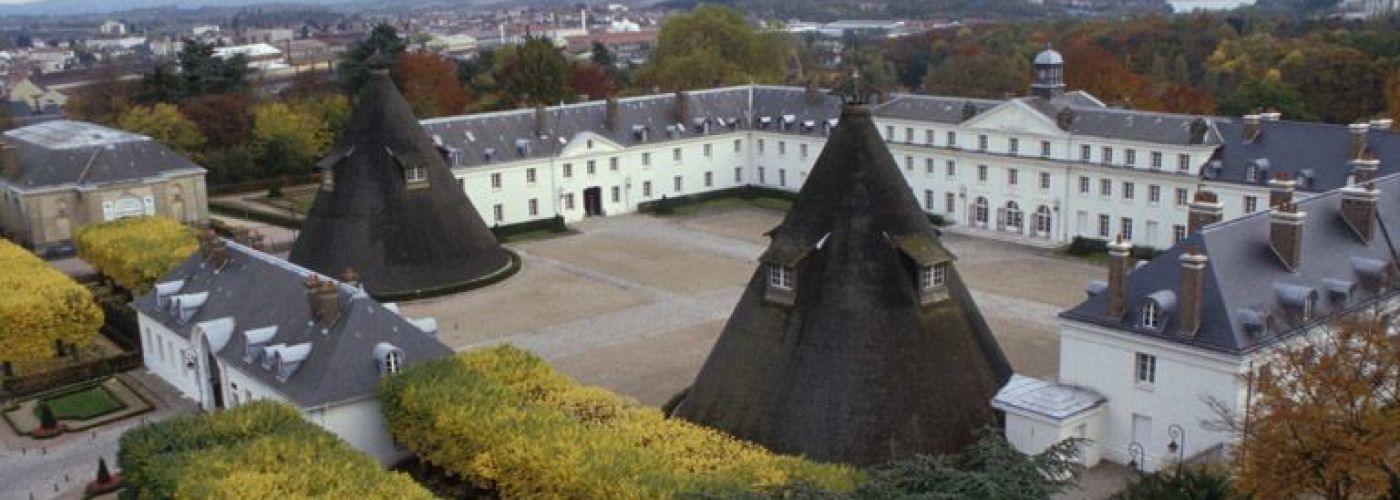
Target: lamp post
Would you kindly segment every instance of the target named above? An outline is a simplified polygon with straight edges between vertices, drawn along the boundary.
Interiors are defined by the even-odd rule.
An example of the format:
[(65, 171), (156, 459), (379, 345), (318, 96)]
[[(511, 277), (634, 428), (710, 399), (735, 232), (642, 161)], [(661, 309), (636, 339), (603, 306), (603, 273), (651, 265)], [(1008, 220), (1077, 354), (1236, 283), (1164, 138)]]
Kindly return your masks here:
[(1135, 441), (1128, 444), (1128, 452), (1130, 459), (1128, 466), (1141, 474), (1145, 465), (1145, 451), (1142, 445)]
[(1171, 438), (1167, 448), (1169, 453), (1177, 454), (1177, 464), (1178, 474), (1184, 465), (1185, 449), (1186, 441), (1184, 428), (1177, 424), (1173, 423), (1167, 427), (1168, 436)]

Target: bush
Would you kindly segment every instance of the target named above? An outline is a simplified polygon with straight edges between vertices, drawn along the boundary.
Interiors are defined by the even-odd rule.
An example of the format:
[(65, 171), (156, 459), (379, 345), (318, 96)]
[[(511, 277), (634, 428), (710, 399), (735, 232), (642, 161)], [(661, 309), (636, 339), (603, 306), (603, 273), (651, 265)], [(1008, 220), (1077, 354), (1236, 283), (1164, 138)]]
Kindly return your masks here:
[(98, 333), (104, 319), (102, 311), (94, 300), (91, 291), (22, 248), (0, 238), (0, 361), (14, 361), (53, 357), (56, 343), (77, 346), (86, 345)]
[(928, 214), (928, 218), (931, 224), (938, 227), (944, 227), (950, 224), (942, 214)]
[(382, 382), (381, 404), (395, 440), (418, 453), (421, 459), (481, 486), (495, 489), (502, 498), (665, 498), (701, 492), (725, 497), (796, 482), (808, 482), (826, 490), (851, 491), (862, 477), (857, 471), (841, 466), (815, 464), (798, 458), (773, 454), (755, 445), (685, 421), (667, 419), (661, 412), (597, 388), (581, 386), (558, 373), (534, 355), (506, 346), (421, 364)]
[(150, 289), (154, 283), (182, 262), (197, 249), (198, 245), (193, 230), (169, 218), (155, 216), (123, 219), (106, 223), (84, 226), (78, 230), (75, 239), (79, 248), (79, 256), (133, 295), (139, 295)]
[(1233, 482), (1226, 471), (1216, 467), (1185, 466), (1175, 471), (1164, 469), (1156, 473), (1142, 477), (1130, 484), (1128, 488), (1112, 497), (1115, 500), (1224, 500), (1241, 497), (1235, 493)]
[(328, 432), (304, 420), (297, 410), (283, 404), (267, 401), (258, 401), (227, 410), (197, 417), (187, 416), (133, 429), (121, 436), (119, 458), (123, 481), (131, 493), (140, 498), (395, 498), (428, 499), (433, 496), (405, 475), (383, 470), (376, 461), (354, 449)]
[(1107, 241), (1102, 239), (1092, 238), (1088, 238), (1075, 236), (1066, 252), (1071, 255), (1078, 256), (1085, 256), (1094, 254), (1107, 253)]
[(1137, 245), (1131, 247), (1129, 253), (1131, 258), (1137, 260), (1150, 260), (1156, 256), (1159, 252), (1155, 248), (1146, 246), (1135, 246)]

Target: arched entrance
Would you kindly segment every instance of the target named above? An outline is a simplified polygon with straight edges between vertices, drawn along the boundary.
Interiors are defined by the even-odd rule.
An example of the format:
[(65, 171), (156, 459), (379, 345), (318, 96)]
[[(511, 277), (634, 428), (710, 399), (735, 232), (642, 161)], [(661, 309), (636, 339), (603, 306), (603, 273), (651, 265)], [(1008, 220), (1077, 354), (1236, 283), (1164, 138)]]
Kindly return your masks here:
[(1023, 228), (1023, 214), (1018, 205), (1015, 201), (1008, 201), (1001, 211), (999, 219), (999, 229), (1011, 232), (1021, 233)]
[(979, 196), (974, 200), (971, 211), (970, 209), (971, 224), (976, 227), (980, 227), (984, 228), (988, 226), (989, 204), (986, 198)]
[(1051, 209), (1045, 205), (1041, 205), (1037, 208), (1034, 220), (1034, 227), (1035, 235), (1047, 238), (1051, 237), (1052, 225), (1052, 220)]

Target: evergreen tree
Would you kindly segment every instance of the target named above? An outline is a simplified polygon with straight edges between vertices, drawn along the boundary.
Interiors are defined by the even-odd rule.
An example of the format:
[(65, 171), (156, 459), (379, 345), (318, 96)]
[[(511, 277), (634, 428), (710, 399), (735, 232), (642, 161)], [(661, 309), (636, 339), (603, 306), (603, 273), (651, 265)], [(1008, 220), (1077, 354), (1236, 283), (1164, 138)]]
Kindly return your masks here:
[(57, 429), (58, 426), (56, 418), (51, 408), (47, 402), (40, 402), (38, 406), (38, 415), (40, 422), (40, 426), (42, 429), (49, 430)]
[(96, 476), (96, 483), (99, 485), (104, 485), (109, 483), (113, 480), (104, 458), (99, 458), (99, 465)]
[(538, 37), (530, 37), (509, 56), (505, 58), (500, 80), (505, 90), (511, 93), (517, 102), (532, 105), (544, 105), (555, 104), (569, 97), (568, 75), (569, 65), (563, 56), (548, 38)]
[(353, 95), (367, 82), (369, 75), (369, 69), (364, 62), (377, 51), (395, 59), (407, 49), (407, 42), (400, 37), (396, 29), (388, 24), (379, 24), (370, 33), (368, 37), (352, 47), (343, 55), (337, 69), (341, 86)]

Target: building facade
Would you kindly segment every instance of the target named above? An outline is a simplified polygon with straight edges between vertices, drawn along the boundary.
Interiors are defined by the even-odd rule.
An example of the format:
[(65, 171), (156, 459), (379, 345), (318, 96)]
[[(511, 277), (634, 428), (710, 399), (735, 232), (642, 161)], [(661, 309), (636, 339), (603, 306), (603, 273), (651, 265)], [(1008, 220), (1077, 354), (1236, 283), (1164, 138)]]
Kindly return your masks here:
[(207, 221), (208, 216), (204, 169), (150, 138), (83, 122), (56, 120), (7, 131), (0, 139), (0, 228), (8, 238), (39, 252), (61, 251), (70, 246), (73, 233), (79, 226), (133, 216), (163, 215), (182, 222), (195, 223)]

